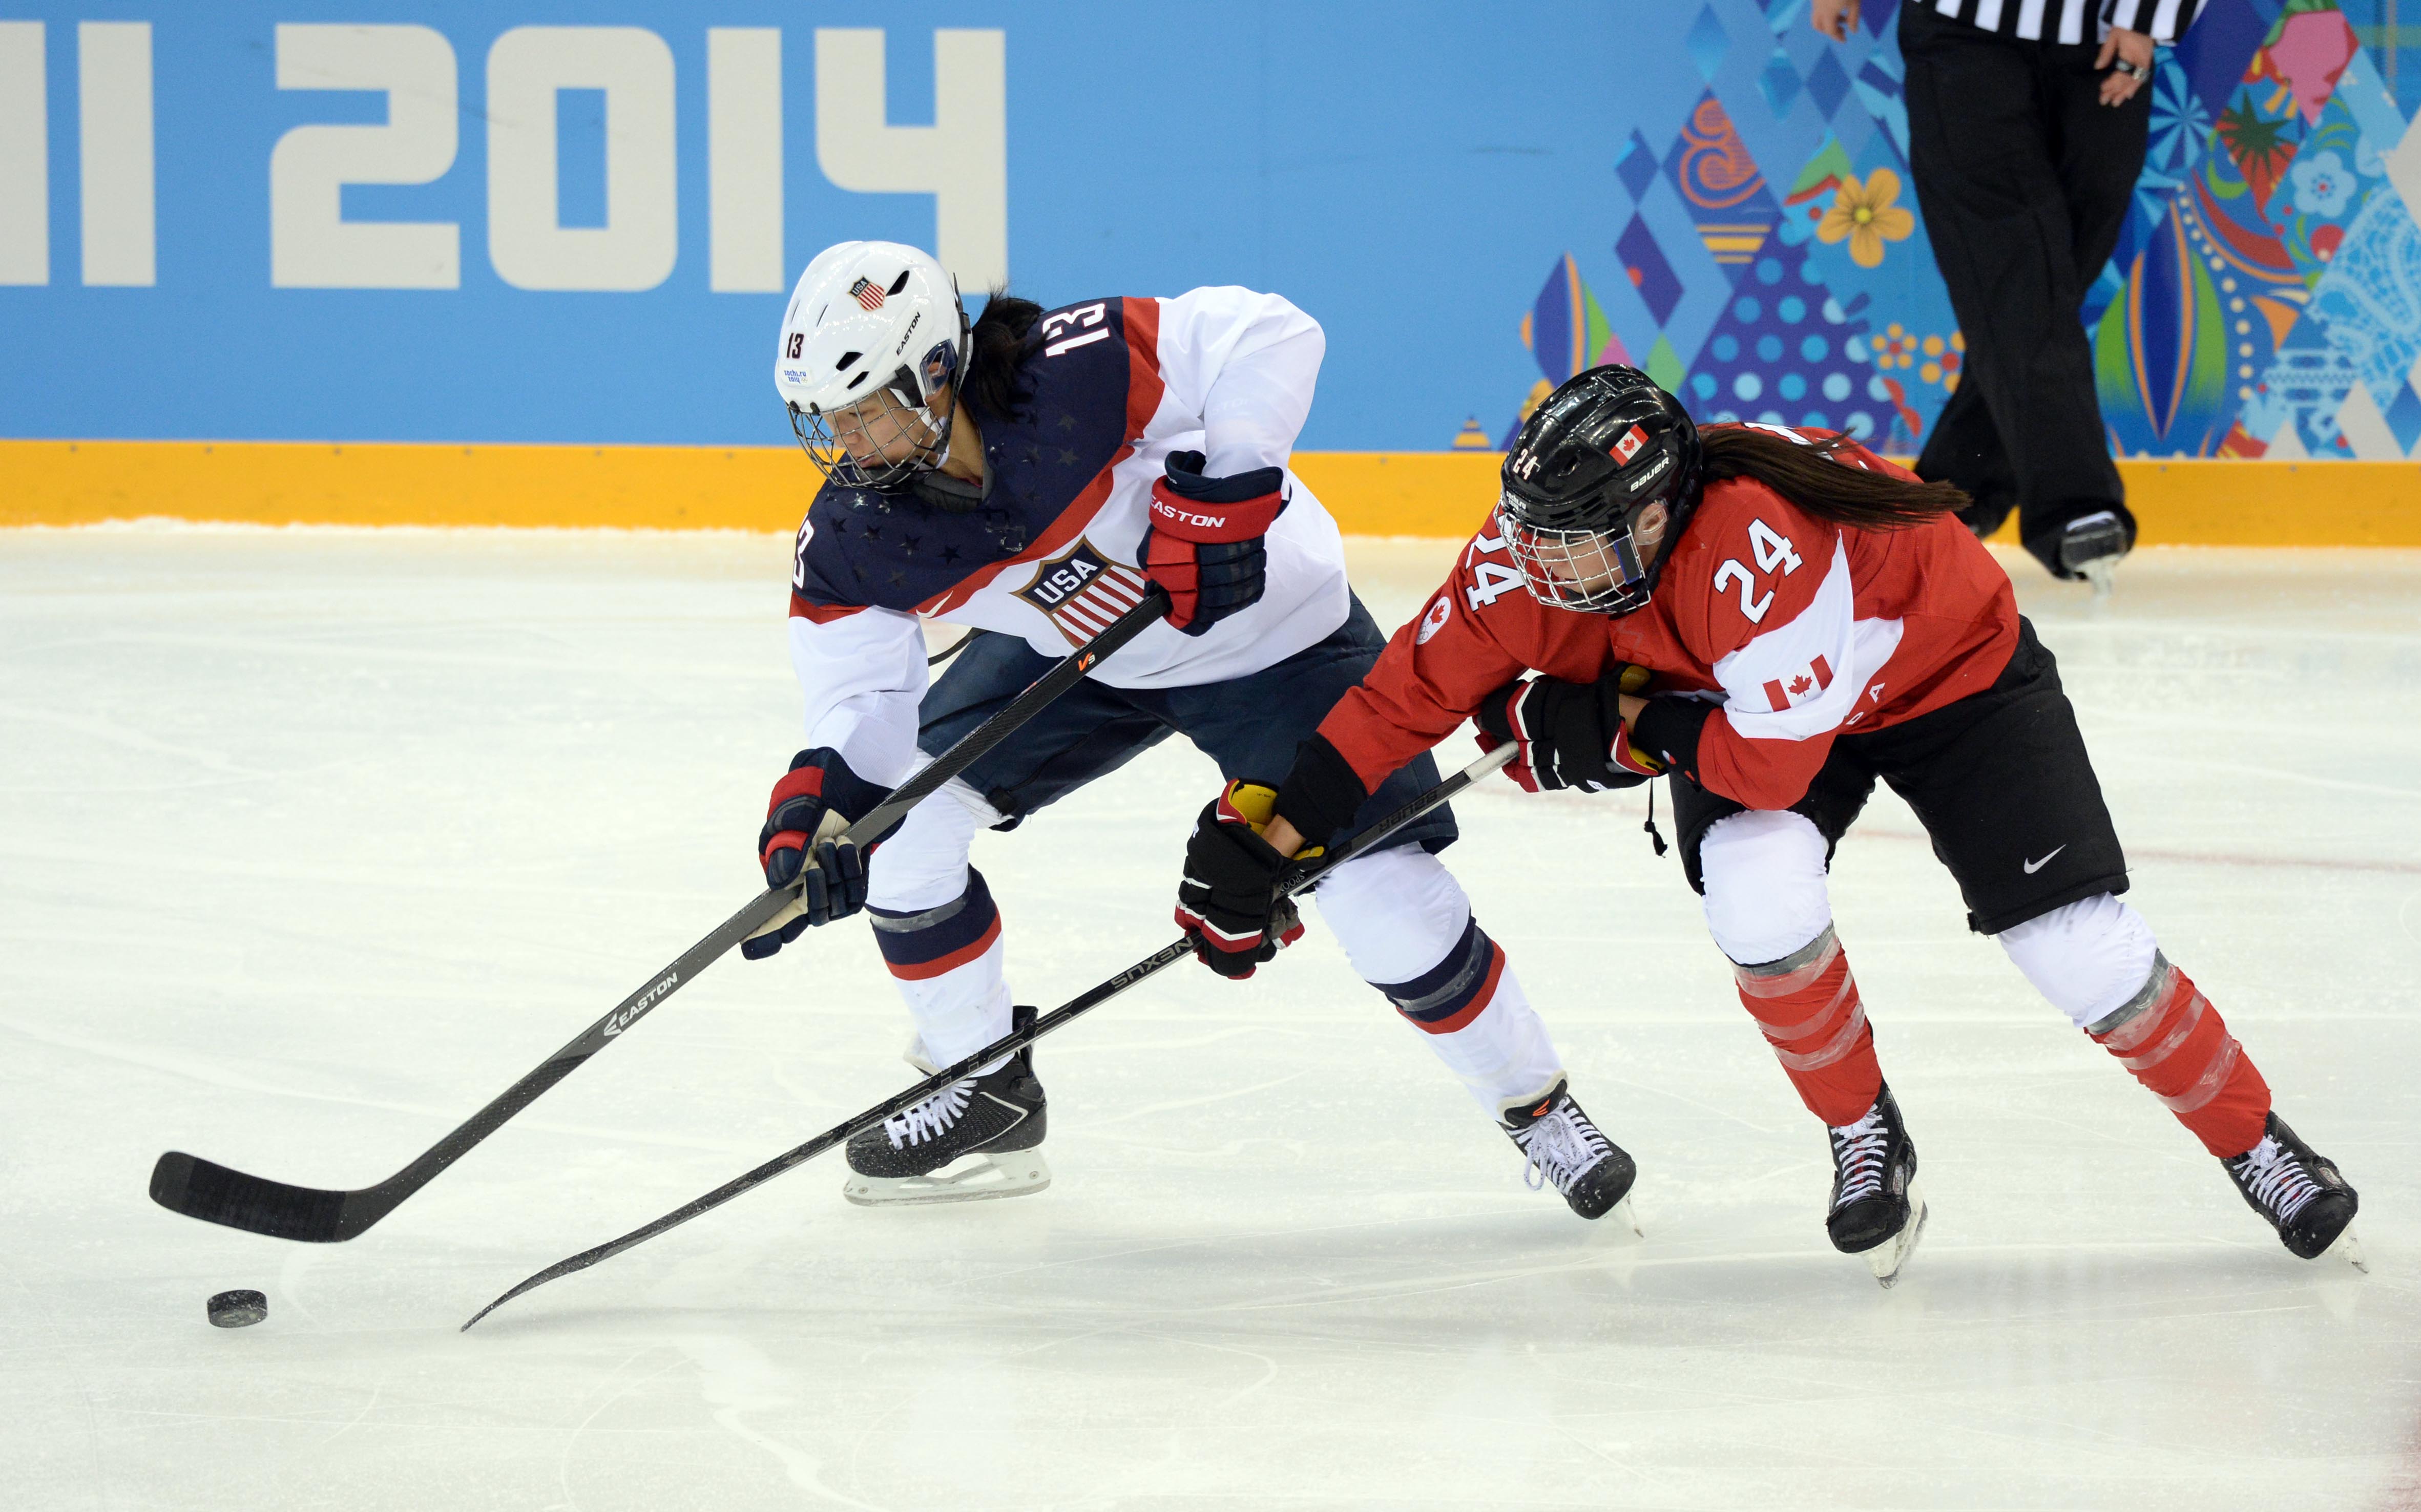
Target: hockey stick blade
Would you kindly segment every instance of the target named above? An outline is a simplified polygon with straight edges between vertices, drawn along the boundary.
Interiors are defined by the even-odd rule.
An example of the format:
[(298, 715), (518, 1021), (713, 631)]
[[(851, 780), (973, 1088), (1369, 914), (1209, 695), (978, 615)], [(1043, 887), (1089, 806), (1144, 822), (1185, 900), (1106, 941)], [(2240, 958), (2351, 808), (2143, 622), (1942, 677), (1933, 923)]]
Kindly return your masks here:
[[(308, 1242), (339, 1242), (355, 1239), (718, 959), (792, 906), (796, 888), (768, 888), (594, 1023), (401, 1170), (374, 1186), (350, 1190), (311, 1189), (257, 1177), (180, 1151), (168, 1151), (156, 1161), (148, 1189), (153, 1202), (182, 1216), (274, 1238)], [(846, 838), (864, 847), (882, 837), (905, 814), (1080, 681), (1097, 665), (1162, 617), (1170, 606), (1165, 592), (1154, 585), (1136, 605), (897, 788), (846, 831)]]
[[(461, 1325), (464, 1333), (503, 1305), (546, 1284), (593, 1267), (686, 1223), (804, 1163), (932, 1095), (986, 1064), (1011, 1055), (1191, 954), (1190, 943), (1180, 938), (1059, 1007), (869, 1109), (634, 1231), (558, 1262), (519, 1283)], [(1328, 854), (1281, 875), (1276, 891), (1286, 896), (1315, 884), (1326, 871), (1376, 846), (1400, 827), (1445, 803), (1475, 783), (1507, 765), (1518, 750), (1509, 742), (1493, 750), (1353, 836)]]

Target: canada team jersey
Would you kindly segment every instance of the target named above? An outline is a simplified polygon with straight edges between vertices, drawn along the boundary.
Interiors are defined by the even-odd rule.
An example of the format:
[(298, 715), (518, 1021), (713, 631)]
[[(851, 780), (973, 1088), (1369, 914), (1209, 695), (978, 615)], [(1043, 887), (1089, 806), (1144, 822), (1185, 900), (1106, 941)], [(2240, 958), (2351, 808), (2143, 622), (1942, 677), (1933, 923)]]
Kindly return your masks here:
[[(1964, 526), (1948, 515), (1898, 532), (1846, 528), (1810, 516), (1758, 481), (1738, 477), (1710, 484), (1663, 569), (1648, 605), (1618, 618), (1547, 606), (1528, 594), (1494, 519), (1466, 545), (1456, 571), (1417, 619), (1398, 631), (1369, 675), (1330, 714), (1320, 729), (1370, 786), (1451, 732), (1494, 690), (1532, 670), (1570, 682), (1591, 683), (1621, 662), (1654, 672), (1654, 692), (1699, 694), (1720, 705), (1699, 731), (1695, 776), (1707, 788), (1755, 809), (1784, 809), (1803, 798), (1838, 734), (1896, 725), (1991, 686), (2017, 645), (2018, 616), (2007, 575)], [(1852, 444), (1834, 454), (1843, 463), (1909, 477), (1910, 474)], [(1780, 432), (1802, 442), (1823, 432)]]
[[(1065, 657), (1141, 600), (1148, 585), (1136, 568), (1152, 486), (1172, 451), (1204, 451), (1212, 477), (1285, 464), (1308, 410), (1325, 343), (1320, 325), (1283, 298), (1234, 288), (1203, 288), (1173, 299), (1112, 298), (1048, 312), (1030, 333), (1019, 377), (1032, 397), (1015, 419), (976, 410), (988, 479), (980, 507), (952, 513), (914, 497), (824, 485), (812, 503), (796, 539), (789, 625), (793, 664), (805, 697), (807, 745), (834, 747), (868, 782), (896, 785), (914, 764), (918, 704), (928, 684), (920, 616), (1021, 637), (1044, 657)], [(1290, 471), (1284, 481), (1289, 501), (1269, 532), (1264, 598), (1195, 637), (1156, 622), (1090, 674), (1112, 687), (1191, 687), (1247, 676), (1317, 643), (1344, 624), (1350, 601), (1338, 527)]]

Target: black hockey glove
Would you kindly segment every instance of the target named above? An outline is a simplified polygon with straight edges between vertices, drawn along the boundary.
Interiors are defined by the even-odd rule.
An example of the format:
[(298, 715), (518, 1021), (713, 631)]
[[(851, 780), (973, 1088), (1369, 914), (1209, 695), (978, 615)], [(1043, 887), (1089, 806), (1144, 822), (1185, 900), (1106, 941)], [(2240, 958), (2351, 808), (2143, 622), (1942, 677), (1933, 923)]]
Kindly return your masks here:
[(1492, 750), (1510, 740), (1520, 748), (1506, 773), (1529, 792), (1568, 788), (1595, 792), (1633, 786), (1660, 773), (1663, 767), (1632, 745), (1619, 717), (1618, 694), (1642, 690), (1648, 679), (1644, 668), (1619, 666), (1590, 685), (1542, 678), (1511, 683), (1488, 695), (1474, 716), (1482, 732), (1481, 749)]
[(1271, 466), (1230, 476), (1206, 477), (1201, 471), (1207, 460), (1201, 452), (1179, 452), (1166, 459), (1164, 477), (1152, 485), (1148, 525), (1137, 553), (1143, 573), (1168, 593), (1172, 606), (1166, 621), (1187, 635), (1201, 635), (1213, 624), (1258, 601), (1265, 592), (1267, 555), (1263, 538), (1287, 503), (1282, 469)]
[(741, 946), (745, 959), (758, 959), (773, 955), (805, 929), (849, 916), (864, 908), (867, 888), (865, 858), (856, 845), (839, 837), (856, 817), (874, 809), (885, 793), (856, 776), (836, 751), (819, 748), (799, 753), (773, 788), (758, 841), (758, 853), (768, 887), (798, 887), (795, 901)]
[(1299, 743), (1293, 767), (1278, 788), (1273, 804), (1274, 814), (1287, 819), (1310, 844), (1322, 847), (1341, 840), (1344, 832), (1369, 799), (1370, 791), (1346, 757), (1324, 737), (1316, 732)]
[(1650, 698), (1630, 726), (1632, 748), (1652, 757), (1666, 770), (1676, 772), (1694, 782), (1698, 780), (1697, 747), (1704, 725), (1720, 706), (1717, 701), (1679, 694), (1660, 694)]
[(1275, 881), (1289, 861), (1261, 837), (1273, 813), (1274, 791), (1267, 785), (1231, 781), (1219, 799), (1205, 806), (1188, 845), (1175, 917), (1200, 961), (1232, 981), (1250, 977), (1260, 964), (1301, 937), (1304, 928), (1292, 901), (1275, 896)]

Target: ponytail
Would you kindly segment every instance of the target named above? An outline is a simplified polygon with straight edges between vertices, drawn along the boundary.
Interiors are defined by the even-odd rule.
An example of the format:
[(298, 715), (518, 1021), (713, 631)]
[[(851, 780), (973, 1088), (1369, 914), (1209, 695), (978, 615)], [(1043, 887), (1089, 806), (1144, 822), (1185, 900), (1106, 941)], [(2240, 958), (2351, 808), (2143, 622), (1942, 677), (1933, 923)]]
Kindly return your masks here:
[(1700, 429), (1705, 482), (1745, 476), (1761, 483), (1812, 516), (1845, 526), (1879, 531), (1902, 530), (1965, 508), (1971, 501), (1965, 492), (1948, 482), (1916, 482), (1868, 470), (1835, 456), (1854, 439), (1842, 434), (1801, 443), (1764, 429), (1721, 424)]
[(1028, 335), (1042, 313), (1041, 305), (1011, 295), (1004, 286), (992, 289), (985, 308), (972, 329), (972, 348), (962, 396), (980, 411), (1012, 421), (1033, 396), (1019, 378)]

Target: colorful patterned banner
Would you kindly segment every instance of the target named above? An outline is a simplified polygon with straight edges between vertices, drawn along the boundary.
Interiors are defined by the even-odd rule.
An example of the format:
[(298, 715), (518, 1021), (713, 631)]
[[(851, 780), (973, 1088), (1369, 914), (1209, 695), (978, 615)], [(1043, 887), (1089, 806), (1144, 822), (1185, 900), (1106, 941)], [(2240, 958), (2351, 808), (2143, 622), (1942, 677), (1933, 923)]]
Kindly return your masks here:
[[(2160, 54), (2148, 158), (2117, 253), (2088, 293), (2085, 310), (2112, 448), (2122, 455), (2402, 459), (2421, 445), (2421, 59), (2403, 67), (2407, 28), (2378, 0), (2213, 0), (2185, 42)], [(1565, 250), (1521, 331), (1544, 375), (1501, 431), (1500, 444), (1555, 381), (1624, 351), (1707, 416), (1841, 427), (1913, 453), (1960, 376), (1964, 345), (1935, 272), (1910, 175), (1894, 0), (1867, 0), (1861, 28), (1841, 45), (1813, 34), (1800, 0), (1705, 0), (1689, 30), (1675, 127), (1662, 142), (1636, 129), (1618, 149), (1614, 176), (1629, 203), (1619, 237), (1596, 256)]]

